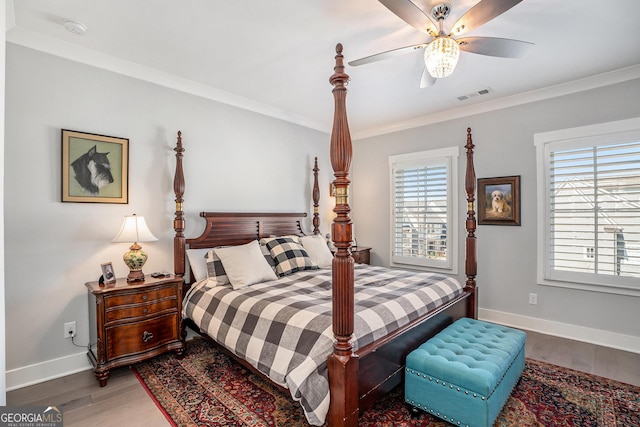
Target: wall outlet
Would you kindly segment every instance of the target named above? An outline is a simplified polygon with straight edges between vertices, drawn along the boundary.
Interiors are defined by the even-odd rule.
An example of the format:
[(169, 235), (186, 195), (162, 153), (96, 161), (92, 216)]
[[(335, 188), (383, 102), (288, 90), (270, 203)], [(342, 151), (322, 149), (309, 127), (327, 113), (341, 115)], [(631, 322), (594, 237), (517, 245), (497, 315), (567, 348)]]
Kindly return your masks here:
[(529, 293), (529, 304), (536, 305), (537, 303), (537, 294), (535, 293)]
[(64, 337), (66, 338), (70, 338), (75, 337), (76, 333), (76, 322), (74, 321), (72, 322), (68, 322), (64, 324)]

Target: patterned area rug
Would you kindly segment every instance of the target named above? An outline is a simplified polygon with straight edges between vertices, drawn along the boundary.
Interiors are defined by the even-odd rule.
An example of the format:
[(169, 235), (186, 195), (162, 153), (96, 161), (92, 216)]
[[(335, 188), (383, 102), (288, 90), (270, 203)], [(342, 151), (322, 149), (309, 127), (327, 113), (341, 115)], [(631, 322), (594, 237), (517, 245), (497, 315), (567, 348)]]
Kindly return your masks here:
[[(188, 342), (184, 358), (178, 359), (171, 353), (137, 365), (133, 368), (137, 376), (169, 420), (178, 426), (246, 426), (309, 427), (300, 407), (289, 396), (235, 362), (203, 340), (195, 339)], [(523, 375), (496, 421), (495, 426), (523, 427), (536, 426), (574, 426), (623, 427), (640, 426), (640, 388), (622, 383), (533, 360), (527, 359)], [(445, 427), (451, 425), (425, 414), (413, 420), (402, 399), (402, 388), (398, 388), (360, 417), (360, 427)]]

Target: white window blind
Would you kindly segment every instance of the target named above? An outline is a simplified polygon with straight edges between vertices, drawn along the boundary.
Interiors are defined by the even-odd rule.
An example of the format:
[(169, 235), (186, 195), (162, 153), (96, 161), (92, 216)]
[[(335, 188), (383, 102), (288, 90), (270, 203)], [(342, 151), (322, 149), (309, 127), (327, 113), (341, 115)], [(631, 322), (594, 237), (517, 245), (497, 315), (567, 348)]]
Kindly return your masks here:
[(390, 158), (392, 195), (392, 223), (391, 227), (392, 245), (392, 263), (449, 269), (453, 269), (453, 233), (452, 220), (454, 216), (452, 176), (452, 155), (457, 154), (457, 150), (438, 150), (394, 157)]
[(563, 138), (545, 143), (541, 160), (544, 164), (543, 185), (546, 190), (541, 203), (543, 207), (543, 218), (546, 230), (543, 248), (538, 255), (542, 258), (542, 280), (555, 280), (600, 286), (602, 291), (613, 287), (640, 290), (640, 193), (640, 130), (598, 131), (599, 127), (590, 127), (594, 135), (582, 134), (577, 138)]

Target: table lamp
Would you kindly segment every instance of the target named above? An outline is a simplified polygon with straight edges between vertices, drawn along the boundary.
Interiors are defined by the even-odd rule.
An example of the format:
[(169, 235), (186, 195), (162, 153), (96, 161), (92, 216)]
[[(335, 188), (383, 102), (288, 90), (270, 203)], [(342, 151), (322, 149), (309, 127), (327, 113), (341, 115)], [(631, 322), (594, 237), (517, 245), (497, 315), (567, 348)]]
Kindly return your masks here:
[(116, 243), (134, 243), (129, 247), (129, 251), (124, 254), (123, 259), (126, 265), (129, 267), (130, 271), (127, 277), (127, 282), (143, 281), (145, 276), (142, 269), (148, 257), (138, 242), (149, 242), (158, 240), (151, 232), (146, 224), (144, 217), (134, 214), (126, 216), (117, 235), (112, 241)]

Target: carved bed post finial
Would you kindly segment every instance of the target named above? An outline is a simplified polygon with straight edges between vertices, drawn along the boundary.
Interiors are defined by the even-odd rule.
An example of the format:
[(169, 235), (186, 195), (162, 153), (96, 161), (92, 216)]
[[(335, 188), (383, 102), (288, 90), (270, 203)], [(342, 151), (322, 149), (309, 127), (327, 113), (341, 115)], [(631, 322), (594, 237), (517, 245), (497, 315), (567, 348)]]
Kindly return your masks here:
[(466, 150), (467, 164), (465, 178), (465, 190), (467, 194), (467, 211), (466, 228), (467, 232), (466, 243), (466, 258), (465, 273), (467, 277), (465, 285), (465, 290), (474, 291), (468, 299), (468, 312), (471, 317), (477, 318), (477, 291), (476, 287), (477, 263), (477, 243), (475, 233), (477, 224), (476, 219), (475, 204), (476, 178), (474, 165), (473, 154), (474, 145), (472, 141), (471, 128), (467, 128), (467, 142), (465, 146)]
[(314, 177), (313, 192), (312, 192), (314, 212), (313, 213), (313, 231), (314, 235), (320, 234), (319, 226), (320, 222), (319, 215), (319, 205), (320, 193), (318, 179), (318, 174), (319, 170), (318, 165), (318, 160), (315, 156), (314, 163), (314, 169), (313, 167)]
[(174, 150), (176, 153), (176, 167), (174, 179), (174, 188), (176, 208), (174, 223), (175, 236), (174, 239), (174, 271), (177, 276), (184, 276), (185, 272), (185, 244), (186, 242), (184, 234), (185, 224), (183, 206), (183, 199), (185, 184), (182, 161), (184, 150), (181, 137), (181, 131), (177, 132), (177, 143)]
[(332, 263), (333, 329), (335, 340), (333, 352), (328, 358), (328, 366), (331, 394), (328, 422), (330, 427), (337, 426), (358, 426), (358, 361), (351, 344), (354, 326), (354, 261), (350, 254), (350, 249), (352, 238), (352, 224), (349, 216), (350, 208), (348, 201), (349, 173), (352, 156), (352, 145), (346, 116), (346, 86), (350, 78), (344, 71), (342, 44), (337, 44), (336, 51), (334, 73), (330, 78), (330, 82), (333, 86), (334, 104), (334, 117), (330, 147), (330, 156), (335, 178), (335, 216), (331, 229), (332, 239), (337, 250)]

